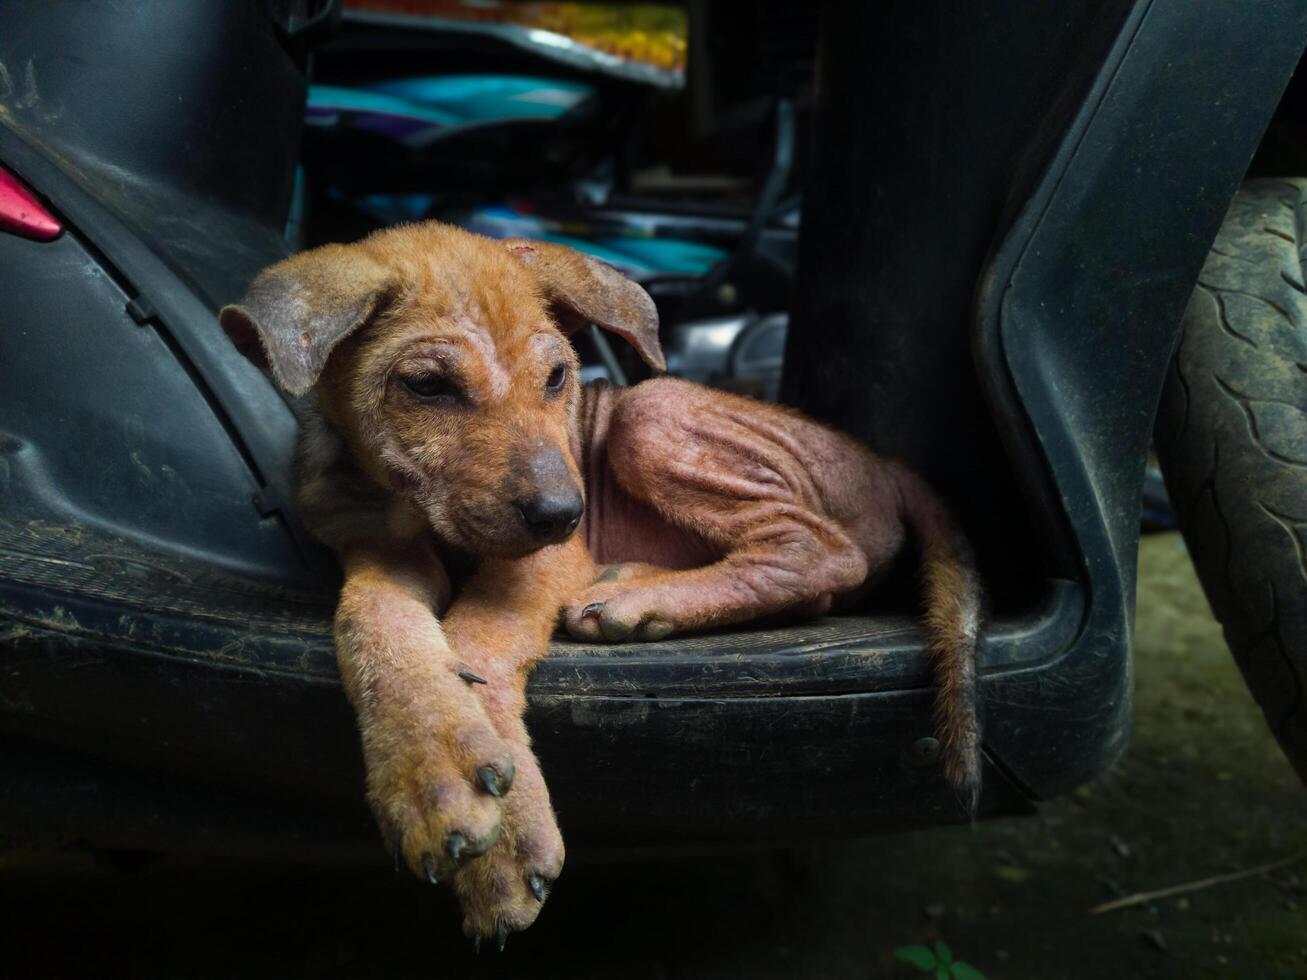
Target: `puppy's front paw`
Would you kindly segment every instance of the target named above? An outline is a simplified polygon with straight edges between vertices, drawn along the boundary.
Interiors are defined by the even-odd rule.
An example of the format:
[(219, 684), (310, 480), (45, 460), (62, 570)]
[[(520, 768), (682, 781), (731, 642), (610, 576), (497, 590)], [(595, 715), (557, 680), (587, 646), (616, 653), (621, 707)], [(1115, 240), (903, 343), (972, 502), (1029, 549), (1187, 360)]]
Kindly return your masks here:
[(502, 800), (515, 781), (515, 765), (509, 748), (494, 731), (473, 697), (462, 698), (444, 697), (431, 704), (410, 704), (378, 713), (363, 730), (369, 799), (387, 844), (415, 875), (434, 883), (450, 879), (459, 867), (487, 852), (500, 836)]
[(638, 583), (631, 585), (622, 580), (598, 581), (576, 602), (564, 610), (563, 623), (568, 633), (576, 639), (593, 642), (655, 641), (665, 638), (677, 630), (677, 626), (670, 612), (659, 608), (656, 596), (652, 590)]
[(564, 863), (564, 848), (542, 774), (530, 750), (524, 745), (513, 745), (518, 774), (514, 792), (505, 800), (502, 837), (485, 857), (459, 870), (452, 883), (464, 913), (464, 932), (479, 945), (488, 940), (502, 950), (510, 932), (525, 930), (538, 916)]

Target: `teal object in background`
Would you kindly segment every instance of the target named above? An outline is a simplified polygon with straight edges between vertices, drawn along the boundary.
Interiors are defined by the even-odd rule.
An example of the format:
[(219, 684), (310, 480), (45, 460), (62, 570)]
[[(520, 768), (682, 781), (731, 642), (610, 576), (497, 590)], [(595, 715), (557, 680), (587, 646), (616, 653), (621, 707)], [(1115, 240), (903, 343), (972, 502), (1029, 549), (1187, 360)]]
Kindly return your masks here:
[(416, 149), (462, 127), (487, 123), (521, 121), (546, 121), (558, 119), (593, 96), (594, 87), (581, 83), (533, 77), (469, 75), (399, 79), (358, 87), (311, 85), (306, 108), (306, 124), (324, 129), (341, 126), (378, 133)]
[(613, 235), (611, 223), (601, 229), (594, 229), (594, 237), (586, 237), (587, 229), (572, 221), (564, 225), (546, 217), (517, 210), (510, 206), (499, 205), (482, 207), (446, 217), (452, 222), (471, 231), (496, 238), (523, 237), (565, 245), (604, 261), (635, 279), (661, 275), (701, 276), (728, 255), (726, 250), (691, 241), (650, 237), (646, 235)]
[(518, 117), (557, 118), (591, 97), (594, 87), (581, 83), (536, 77), (467, 75), (402, 79), (368, 86), (368, 90), (395, 97), (469, 122)]
[(385, 225), (436, 218), (492, 238), (522, 237), (565, 245), (613, 265), (625, 274), (637, 279), (660, 275), (701, 276), (729, 255), (721, 248), (686, 240), (651, 237), (643, 234), (613, 235), (611, 222), (594, 232), (594, 237), (586, 237), (587, 229), (573, 221), (566, 224), (505, 205), (493, 205), (455, 212), (441, 212), (437, 195), (420, 193), (399, 195), (369, 195), (355, 199), (357, 205)]
[(328, 113), (338, 122), (341, 113), (395, 116), (422, 121), (443, 127), (459, 124), (463, 120), (457, 115), (399, 97), (366, 89), (313, 84), (309, 91), (307, 107), (309, 124), (322, 126)]
[(653, 272), (697, 276), (706, 274), (712, 266), (726, 258), (727, 252), (719, 248), (686, 240), (652, 238), (625, 238), (601, 239), (575, 246), (585, 251), (596, 245), (627, 257), (628, 261), (642, 262)]
[[(309, 88), (306, 124), (323, 128), (342, 127), (381, 135), (413, 149), (423, 149), (461, 128), (515, 120), (536, 122), (557, 119), (594, 97), (595, 87), (584, 83), (540, 77), (503, 75), (453, 75), (395, 79), (358, 87), (314, 85)], [(595, 227), (557, 221), (507, 205), (490, 205), (442, 217), (475, 232), (499, 238), (521, 236), (566, 245), (605, 261), (636, 279), (660, 275), (701, 276), (727, 256), (727, 251), (697, 242), (649, 237), (632, 228), (615, 227), (611, 221)], [(413, 193), (400, 195), (370, 195), (357, 199), (358, 205), (386, 225), (440, 215), (436, 193)]]

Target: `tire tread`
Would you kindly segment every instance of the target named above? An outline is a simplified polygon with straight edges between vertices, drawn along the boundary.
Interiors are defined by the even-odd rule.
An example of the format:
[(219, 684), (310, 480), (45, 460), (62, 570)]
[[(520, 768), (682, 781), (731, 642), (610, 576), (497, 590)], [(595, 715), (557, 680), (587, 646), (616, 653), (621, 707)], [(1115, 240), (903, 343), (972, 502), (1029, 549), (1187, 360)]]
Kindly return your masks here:
[(1237, 195), (1206, 262), (1184, 316), (1181, 339), (1166, 378), (1154, 441), (1171, 497), (1178, 502), (1178, 519), (1206, 594), (1243, 675), (1277, 737), (1302, 778), (1307, 781), (1307, 401), (1307, 297), (1302, 256), (1307, 249), (1307, 180), (1250, 181)]

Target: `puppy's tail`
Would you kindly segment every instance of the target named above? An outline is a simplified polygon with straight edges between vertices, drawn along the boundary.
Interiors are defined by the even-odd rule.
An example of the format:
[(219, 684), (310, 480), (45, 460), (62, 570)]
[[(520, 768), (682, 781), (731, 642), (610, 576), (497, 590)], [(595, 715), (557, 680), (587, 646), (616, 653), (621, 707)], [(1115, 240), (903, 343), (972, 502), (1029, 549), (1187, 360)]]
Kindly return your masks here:
[(982, 595), (970, 544), (934, 490), (919, 476), (901, 465), (894, 465), (904, 521), (916, 535), (920, 550), (927, 632), (933, 657), (933, 670), (936, 686), (935, 721), (946, 776), (970, 814), (975, 815), (981, 790), (981, 733), (976, 662), (976, 651), (982, 604)]

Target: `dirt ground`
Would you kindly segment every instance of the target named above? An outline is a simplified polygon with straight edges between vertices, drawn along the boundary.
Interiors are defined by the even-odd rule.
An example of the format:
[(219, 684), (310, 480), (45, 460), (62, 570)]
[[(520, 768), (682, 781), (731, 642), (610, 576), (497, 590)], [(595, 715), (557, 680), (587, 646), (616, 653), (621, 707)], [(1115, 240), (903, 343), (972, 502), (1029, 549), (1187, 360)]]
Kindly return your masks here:
[(989, 978), (1307, 978), (1307, 862), (1126, 910), (1090, 917), (1089, 908), (1112, 898), (1307, 854), (1307, 797), (1270, 738), (1221, 641), (1177, 535), (1147, 537), (1142, 548), (1136, 650), (1137, 726), (1132, 748), (1114, 771), (1033, 817), (826, 846), (803, 854), (762, 854), (639, 864), (572, 866), (534, 929), (510, 940), (506, 953), (474, 955), (457, 930), (449, 897), (385, 871), (237, 865), (166, 859), (133, 871), (111, 870), (85, 857), (62, 855), (11, 866), (0, 875), (0, 977), (323, 977), (740, 978), (903, 978), (926, 975), (892, 959), (894, 947), (940, 939)]

